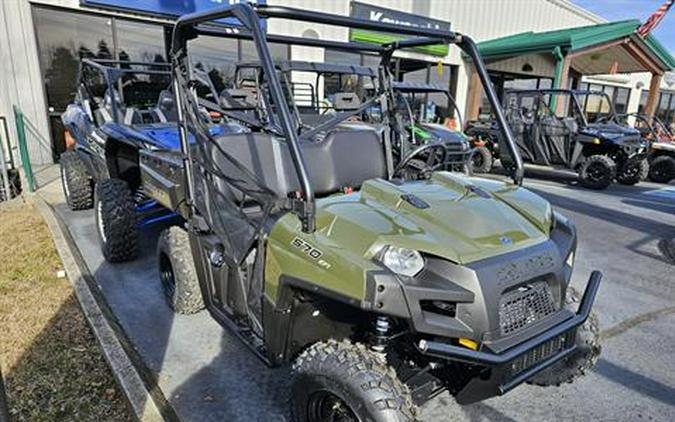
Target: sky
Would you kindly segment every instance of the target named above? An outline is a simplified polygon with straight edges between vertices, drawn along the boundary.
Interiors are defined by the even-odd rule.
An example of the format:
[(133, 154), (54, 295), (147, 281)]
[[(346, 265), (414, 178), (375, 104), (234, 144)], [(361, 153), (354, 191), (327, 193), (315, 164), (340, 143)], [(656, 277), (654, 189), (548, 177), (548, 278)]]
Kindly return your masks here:
[[(576, 4), (607, 20), (612, 21), (631, 19), (637, 18), (644, 22), (648, 16), (655, 12), (657, 8), (665, 2), (665, 0), (571, 0)], [(673, 5), (670, 10), (652, 33), (662, 44), (668, 48), (671, 54), (675, 55), (675, 5)]]

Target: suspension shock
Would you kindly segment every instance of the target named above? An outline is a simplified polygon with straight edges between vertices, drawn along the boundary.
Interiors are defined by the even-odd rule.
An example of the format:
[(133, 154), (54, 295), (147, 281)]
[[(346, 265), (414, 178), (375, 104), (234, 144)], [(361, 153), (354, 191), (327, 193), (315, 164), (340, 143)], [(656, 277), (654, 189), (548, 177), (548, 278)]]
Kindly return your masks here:
[(372, 339), (371, 350), (372, 350), (378, 353), (382, 353), (385, 351), (390, 335), (389, 335), (393, 325), (390, 317), (384, 316), (377, 316), (374, 322), (374, 331)]

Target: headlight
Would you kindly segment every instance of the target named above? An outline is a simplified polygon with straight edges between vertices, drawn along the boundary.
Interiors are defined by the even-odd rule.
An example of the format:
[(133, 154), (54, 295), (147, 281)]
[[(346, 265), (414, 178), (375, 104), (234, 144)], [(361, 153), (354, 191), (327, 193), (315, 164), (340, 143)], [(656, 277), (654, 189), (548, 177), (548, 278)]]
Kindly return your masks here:
[(419, 273), (424, 267), (425, 263), (423, 258), (419, 252), (415, 250), (390, 246), (386, 246), (383, 250), (380, 257), (381, 263), (393, 272), (404, 276), (413, 277)]

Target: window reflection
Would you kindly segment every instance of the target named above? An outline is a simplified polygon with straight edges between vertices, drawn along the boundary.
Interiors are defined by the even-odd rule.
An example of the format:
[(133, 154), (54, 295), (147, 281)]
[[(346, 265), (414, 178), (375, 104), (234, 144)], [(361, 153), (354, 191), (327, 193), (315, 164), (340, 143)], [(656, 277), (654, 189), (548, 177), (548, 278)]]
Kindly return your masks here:
[(79, 59), (85, 57), (91, 57), (110, 60), (113, 56), (113, 49), (111, 19), (74, 13), (34, 7), (33, 10), (39, 53), (40, 64), (46, 88), (48, 106), (57, 111), (63, 111), (67, 105), (74, 97)]
[(201, 36), (188, 42), (188, 52), (191, 61), (194, 66), (206, 72), (209, 76), (215, 88), (219, 92), (233, 84), (235, 65), (238, 60), (238, 44), (237, 40), (217, 37)]
[(117, 46), (119, 53), (119, 60), (129, 61), (152, 62), (157, 62), (166, 63), (166, 53), (164, 45), (164, 28), (161, 26), (121, 20), (116, 20)]

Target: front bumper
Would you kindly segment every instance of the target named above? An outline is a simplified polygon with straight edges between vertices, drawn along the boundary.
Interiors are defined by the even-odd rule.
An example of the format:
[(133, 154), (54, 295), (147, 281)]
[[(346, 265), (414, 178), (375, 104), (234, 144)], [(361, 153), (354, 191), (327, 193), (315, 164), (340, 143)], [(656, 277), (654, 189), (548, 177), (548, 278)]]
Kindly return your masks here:
[(429, 357), (452, 360), (486, 367), (486, 376), (474, 378), (454, 396), (459, 404), (468, 404), (494, 396), (504, 394), (570, 354), (576, 349), (575, 341), (576, 329), (588, 319), (603, 275), (598, 271), (594, 271), (589, 279), (577, 312), (574, 316), (552, 327), (546, 331), (530, 339), (499, 353), (472, 350), (459, 346), (442, 342), (421, 340), (417, 345), (419, 352)]

